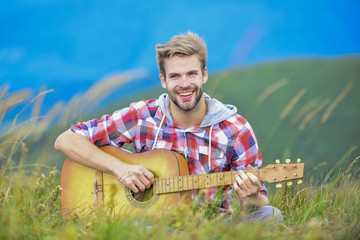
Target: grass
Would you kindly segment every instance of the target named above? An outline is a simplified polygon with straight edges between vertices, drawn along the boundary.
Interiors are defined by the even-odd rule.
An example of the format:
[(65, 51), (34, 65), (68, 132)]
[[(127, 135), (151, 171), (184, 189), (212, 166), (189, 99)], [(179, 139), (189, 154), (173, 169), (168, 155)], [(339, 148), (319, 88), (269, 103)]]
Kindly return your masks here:
[[(270, 204), (280, 209), (284, 216), (284, 222), (264, 227), (264, 223), (248, 223), (236, 224), (223, 221), (212, 208), (205, 210), (186, 205), (178, 205), (159, 219), (155, 220), (154, 216), (148, 215), (140, 219), (106, 215), (100, 212), (94, 217), (87, 216), (65, 220), (61, 217), (60, 200), (60, 167), (53, 167), (61, 164), (64, 157), (53, 150), (53, 143), (56, 136), (78, 120), (85, 118), (89, 113), (84, 110), (89, 103), (97, 103), (93, 96), (105, 97), (126, 82), (132, 80), (133, 73), (105, 79), (95, 85), (87, 92), (77, 95), (67, 103), (58, 102), (46, 113), (42, 114), (41, 106), (47, 94), (51, 94), (52, 90), (42, 89), (37, 93), (25, 89), (15, 93), (9, 93), (6, 85), (0, 88), (0, 239), (186, 239), (330, 239), (360, 239), (360, 188), (358, 142), (343, 141), (347, 143), (345, 151), (337, 150), (337, 157), (334, 162), (318, 161), (305, 157), (307, 175), (302, 185), (295, 184), (278, 189), (268, 183)], [(291, 156), (301, 141), (305, 154), (309, 151), (305, 144), (311, 145), (318, 141), (317, 136), (327, 135), (329, 126), (344, 112), (344, 116), (353, 110), (348, 102), (349, 97), (358, 92), (353, 90), (359, 84), (351, 79), (342, 84), (337, 85), (337, 90), (329, 90), (328, 96), (313, 93), (317, 84), (293, 87), (297, 90), (290, 94), (289, 88), (295, 84), (292, 80), (293, 75), (279, 76), (273, 73), (273, 80), (258, 86), (259, 81), (246, 69), (241, 79), (246, 82), (249, 74), (255, 82), (253, 86), (258, 91), (253, 106), (244, 112), (252, 118), (258, 115), (268, 114), (265, 109), (274, 106), (273, 114), (266, 121), (272, 123), (265, 135), (260, 134), (260, 140), (266, 149), (279, 148), (283, 151), (274, 151), (279, 159)], [(229, 79), (236, 77), (233, 72), (227, 72), (209, 81), (210, 90), (216, 96), (230, 97), (224, 102), (231, 102), (231, 97), (238, 96), (232, 92), (236, 88), (230, 88), (225, 91), (220, 89), (227, 86)], [(7, 113), (17, 110), (11, 122), (5, 122)], [(242, 215), (241, 206), (234, 199), (232, 207)], [(322, 177), (317, 176), (315, 166), (326, 170)], [(287, 141), (274, 143), (274, 139), (279, 139), (279, 135)], [(291, 130), (291, 136), (278, 130)], [(332, 147), (324, 139), (324, 144), (330, 151)], [(271, 71), (265, 69), (268, 77), (271, 78)], [(240, 110), (243, 103), (235, 103)], [(354, 133), (359, 130), (355, 126)]]
[[(270, 227), (264, 227), (264, 223), (245, 223), (238, 225), (231, 223), (227, 223), (217, 218), (208, 218), (200, 211), (196, 211), (191, 206), (179, 205), (173, 209), (162, 218), (155, 221), (151, 215), (140, 219), (119, 217), (112, 217), (100, 213), (94, 218), (77, 218), (65, 220), (61, 217), (60, 202), (59, 198), (61, 190), (59, 186), (59, 174), (56, 169), (51, 169), (45, 174), (34, 170), (22, 171), (2, 171), (0, 175), (0, 225), (2, 229), (0, 233), (0, 239), (169, 239), (228, 239), (232, 238), (249, 239), (265, 239), (269, 238), (282, 239), (360, 239), (360, 181), (353, 166), (360, 156), (358, 156), (349, 168), (331, 177), (325, 182), (315, 184), (307, 182), (302, 185), (285, 187), (270, 195), (270, 203), (280, 209), (284, 215), (285, 221), (274, 225), (273, 231)], [(234, 204), (234, 209), (242, 208)], [(147, 229), (150, 223), (151, 227)]]

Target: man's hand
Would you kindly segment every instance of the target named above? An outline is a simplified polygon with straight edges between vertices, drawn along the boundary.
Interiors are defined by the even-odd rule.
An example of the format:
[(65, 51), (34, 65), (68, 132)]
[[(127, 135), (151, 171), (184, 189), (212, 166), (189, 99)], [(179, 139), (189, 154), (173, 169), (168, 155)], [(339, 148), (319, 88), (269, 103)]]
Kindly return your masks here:
[[(237, 174), (235, 176), (235, 180), (233, 184), (233, 187), (235, 191), (241, 199), (243, 203), (245, 209), (250, 209), (254, 207), (259, 207), (264, 206), (268, 204), (268, 200), (267, 197), (259, 193), (262, 186), (259, 179), (256, 176), (249, 172), (245, 173), (244, 171), (240, 170), (239, 170)], [(248, 165), (247, 168), (249, 169), (253, 169), (252, 165)]]
[[(235, 180), (233, 184), (234, 189), (240, 198), (243, 199), (250, 197), (256, 197), (258, 194), (261, 188), (261, 184), (258, 178), (250, 172), (246, 173), (244, 171), (240, 170), (239, 170), (237, 174), (235, 176)], [(252, 165), (248, 165), (247, 168), (249, 169), (253, 169)]]
[(152, 173), (147, 169), (140, 165), (133, 165), (127, 164), (118, 171), (120, 172), (114, 174), (121, 183), (128, 187), (135, 193), (139, 192), (140, 189), (140, 191), (144, 191), (150, 187), (154, 182), (154, 177)]

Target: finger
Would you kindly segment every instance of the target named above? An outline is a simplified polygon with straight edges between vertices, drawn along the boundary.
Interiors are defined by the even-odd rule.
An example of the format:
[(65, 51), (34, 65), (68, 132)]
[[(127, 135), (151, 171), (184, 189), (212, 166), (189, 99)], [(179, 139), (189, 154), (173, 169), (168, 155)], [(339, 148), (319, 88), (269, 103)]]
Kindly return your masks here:
[(150, 184), (153, 184), (155, 179), (154, 176), (149, 170), (142, 166), (140, 166), (140, 168), (143, 174), (150, 182)]
[(250, 164), (248, 164), (247, 167), (247, 169), (254, 169), (254, 167)]
[(240, 198), (244, 198), (252, 194), (250, 189), (249, 188), (245, 183), (241, 177), (237, 174), (235, 176), (235, 181), (233, 185), (235, 190), (240, 197)]
[(234, 181), (233, 186), (234, 191), (242, 198), (244, 196), (245, 196), (244, 192), (240, 186), (237, 181)]
[(148, 170), (142, 166), (140, 165), (139, 164), (136, 175), (140, 181), (144, 184), (146, 188), (149, 188), (154, 181), (154, 177), (152, 173)]
[(261, 188), (261, 184), (259, 180), (256, 176), (251, 173), (247, 173), (248, 178), (249, 178), (253, 185), (257, 187), (259, 189)]
[(145, 191), (146, 188), (143, 182), (139, 181), (141, 180), (137, 178), (134, 178), (133, 182), (137, 188), (141, 191)]
[(133, 182), (131, 182), (127, 184), (124, 184), (131, 189), (134, 193), (138, 193), (139, 191), (139, 190)]
[(248, 177), (246, 173), (245, 175), (245, 172), (241, 170), (239, 170), (238, 173), (243, 182), (244, 182), (245, 186), (243, 188), (246, 186), (246, 188), (250, 188), (252, 185), (252, 183), (250, 179)]
[(142, 174), (137, 174), (137, 179), (144, 185), (146, 189), (150, 187), (151, 185), (150, 181)]
[(237, 186), (242, 190), (244, 190), (246, 188), (246, 184), (244, 183), (242, 179), (239, 175), (240, 174), (236, 174), (235, 177), (235, 182), (233, 183), (237, 183)]

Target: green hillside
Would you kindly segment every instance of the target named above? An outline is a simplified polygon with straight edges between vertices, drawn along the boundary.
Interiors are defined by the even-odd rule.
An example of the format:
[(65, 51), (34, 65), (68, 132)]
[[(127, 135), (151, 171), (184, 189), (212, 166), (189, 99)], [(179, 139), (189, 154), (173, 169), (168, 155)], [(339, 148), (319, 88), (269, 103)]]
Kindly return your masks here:
[(360, 146), (360, 128), (359, 124), (360, 112), (360, 58), (353, 59), (313, 60), (303, 60), (263, 64), (226, 72), (212, 76), (207, 90), (210, 94), (226, 103), (232, 103), (238, 107), (238, 112), (249, 120), (255, 130), (263, 155), (265, 163), (269, 163), (278, 158), (284, 159), (289, 157), (293, 159), (300, 157), (307, 163), (308, 170), (328, 168), (334, 164), (353, 146)]

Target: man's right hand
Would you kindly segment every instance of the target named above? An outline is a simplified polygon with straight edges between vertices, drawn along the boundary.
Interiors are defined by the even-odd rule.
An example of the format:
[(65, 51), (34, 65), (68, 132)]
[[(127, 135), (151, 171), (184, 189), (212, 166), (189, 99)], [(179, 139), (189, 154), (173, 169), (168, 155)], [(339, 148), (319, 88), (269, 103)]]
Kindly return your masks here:
[(154, 182), (154, 180), (155, 180), (153, 175), (149, 170), (144, 167), (140, 165), (134, 165), (126, 164), (120, 169), (114, 173), (115, 177), (123, 184), (131, 189), (134, 193), (138, 193), (140, 189), (140, 191), (144, 191), (150, 187)]

